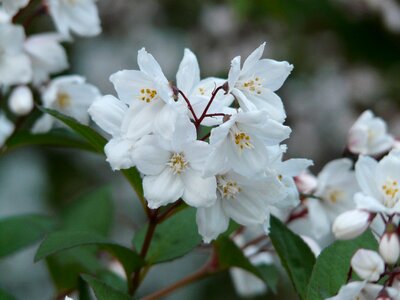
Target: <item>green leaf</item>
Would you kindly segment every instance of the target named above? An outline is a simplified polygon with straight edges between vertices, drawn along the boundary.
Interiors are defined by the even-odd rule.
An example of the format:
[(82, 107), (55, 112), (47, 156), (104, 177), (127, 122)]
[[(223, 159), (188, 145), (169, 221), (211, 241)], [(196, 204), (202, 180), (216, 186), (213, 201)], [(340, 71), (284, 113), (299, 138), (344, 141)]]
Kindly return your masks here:
[(350, 266), (350, 261), (352, 256), (358, 249), (363, 248), (377, 250), (378, 245), (376, 240), (370, 231), (368, 231), (354, 240), (342, 241), (337, 241), (322, 251), (318, 258), (313, 270), (308, 288), (307, 299), (312, 300), (324, 299), (334, 296), (338, 291), (342, 285), (346, 283), (347, 276)]
[[(186, 254), (201, 243), (201, 238), (198, 232), (195, 216), (196, 212), (194, 208), (186, 208), (164, 222), (157, 226), (148, 252), (146, 258), (147, 263), (154, 264), (172, 260), (180, 257)], [(137, 249), (141, 249), (146, 231), (146, 228), (142, 228), (135, 236), (133, 241)]]
[(82, 232), (60, 231), (49, 235), (42, 243), (39, 247), (35, 256), (35, 262), (59, 252), (77, 247), (92, 245), (96, 245), (108, 252), (121, 262), (128, 276), (142, 266), (143, 266), (143, 262), (140, 256), (130, 249), (114, 243), (99, 235), (91, 232)]
[(270, 227), (271, 225), (270, 234), (270, 238), (276, 251), (280, 258), (282, 264), (286, 270), (295, 288), (301, 299), (306, 299), (307, 289), (308, 284), (316, 258), (309, 248), (301, 238), (290, 230), (280, 221), (275, 217), (271, 215)]
[(111, 191), (110, 187), (103, 187), (79, 198), (67, 211), (64, 216), (64, 224), (63, 228), (66, 230), (77, 231), (83, 231), (97, 233), (103, 236), (107, 235), (111, 228), (113, 217), (113, 205)]
[(0, 289), (0, 300), (15, 300), (17, 299), (6, 292), (4, 290)]
[(91, 276), (87, 275), (82, 275), (82, 278), (90, 285), (94, 292), (97, 299), (98, 300), (131, 300), (130, 296), (117, 290), (103, 282)]
[(47, 233), (54, 228), (55, 223), (53, 221), (50, 217), (37, 215), (22, 215), (18, 216), (8, 217), (0, 220), (0, 258), (6, 256), (27, 246), (35, 242), (43, 237)]
[(47, 257), (46, 262), (51, 276), (58, 291), (74, 290), (74, 289), (78, 288), (80, 275), (82, 273), (96, 274), (105, 269), (96, 256), (96, 247), (92, 246), (87, 246), (85, 247), (75, 248), (63, 251), (59, 253)]
[(244, 254), (242, 250), (230, 239), (226, 236), (222, 235), (214, 242), (218, 257), (218, 261), (221, 268), (227, 269), (234, 267), (240, 268), (251, 273), (257, 277), (262, 280), (276, 293), (276, 289), (279, 275), (275, 266), (271, 265), (263, 265), (257, 266), (253, 265), (250, 261)]
[[(54, 110), (42, 108), (43, 111), (58, 119), (77, 133), (82, 137), (99, 153), (104, 154), (104, 148), (107, 142), (107, 140), (97, 132), (88, 126), (82, 124), (70, 117), (64, 115)], [(122, 170), (123, 175), (125, 176), (131, 185), (134, 189), (143, 204), (144, 202), (142, 180), (140, 174), (136, 168), (131, 168), (126, 170)]]
[(88, 126), (82, 124), (77, 121), (73, 118), (62, 114), (55, 110), (50, 109), (40, 108), (45, 112), (49, 114), (62, 122), (72, 129), (77, 133), (87, 140), (92, 147), (98, 151), (96, 152), (103, 153), (104, 151), (104, 147), (107, 142), (107, 140), (97, 132)]
[(278, 270), (276, 266), (273, 264), (269, 265), (263, 264), (264, 265), (257, 266), (257, 268), (261, 275), (263, 280), (272, 291), (272, 292), (276, 294), (277, 292), (277, 288), (280, 275)]
[(41, 134), (34, 134), (28, 131), (22, 131), (18, 132), (10, 137), (7, 141), (7, 150), (11, 150), (17, 148), (25, 146), (34, 145), (45, 145), (58, 147), (71, 148), (75, 148), (84, 150), (89, 151), (96, 151), (92, 146), (79, 136), (72, 132), (64, 128), (59, 128), (51, 130), (47, 133)]

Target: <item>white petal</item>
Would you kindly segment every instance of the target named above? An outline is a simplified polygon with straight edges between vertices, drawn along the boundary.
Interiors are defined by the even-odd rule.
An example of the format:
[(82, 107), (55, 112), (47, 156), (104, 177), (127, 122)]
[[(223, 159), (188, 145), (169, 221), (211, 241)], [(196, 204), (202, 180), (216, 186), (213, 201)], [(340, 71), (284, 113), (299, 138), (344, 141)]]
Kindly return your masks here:
[(236, 56), (231, 62), (231, 67), (229, 71), (228, 78), (228, 87), (231, 92), (233, 90), (238, 79), (240, 74), (240, 56)]
[(122, 120), (128, 108), (123, 102), (111, 95), (107, 95), (99, 98), (89, 107), (88, 113), (96, 124), (101, 128), (108, 133), (112, 135), (116, 135), (120, 133), (121, 129)]
[(304, 171), (309, 167), (313, 165), (313, 161), (308, 159), (289, 159), (287, 160), (282, 162), (279, 171), (283, 173), (284, 175), (293, 177), (298, 175)]
[(243, 65), (242, 72), (242, 74), (245, 74), (249, 72), (256, 66), (258, 62), (261, 58), (263, 54), (266, 43), (264, 42), (256, 49), (251, 53), (245, 61)]
[(198, 62), (196, 57), (190, 49), (185, 49), (183, 58), (181, 62), (176, 76), (177, 78), (177, 86), (187, 97), (191, 94), (194, 88), (200, 81), (200, 71)]
[(146, 135), (136, 143), (136, 147), (133, 153), (133, 158), (140, 172), (146, 175), (157, 175), (161, 173), (166, 167), (171, 155), (171, 153), (165, 149), (161, 148), (157, 138), (153, 135)]
[(191, 169), (187, 169), (181, 176), (183, 182), (185, 186), (185, 190), (182, 199), (189, 205), (195, 207), (208, 207), (214, 204), (217, 198), (216, 191), (217, 188), (215, 176), (203, 178), (201, 173), (197, 171)]
[(210, 154), (212, 149), (210, 145), (208, 143), (201, 141), (193, 141), (195, 142), (188, 143), (183, 146), (183, 151), (187, 160), (190, 164), (190, 165), (194, 170), (201, 171), (205, 168), (204, 167), (205, 162)]
[(113, 170), (127, 169), (134, 166), (134, 161), (132, 157), (133, 150), (135, 145), (134, 141), (126, 139), (118, 138), (112, 138), (106, 145), (104, 149), (107, 159), (106, 159), (110, 164)]
[(374, 198), (364, 194), (360, 192), (361, 193), (356, 193), (354, 196), (354, 200), (356, 204), (357, 209), (362, 209), (373, 212), (384, 212), (386, 211), (386, 207), (378, 200)]
[(342, 286), (339, 291), (338, 295), (325, 299), (328, 300), (344, 300), (357, 299), (366, 284), (366, 282), (354, 281), (356, 282), (351, 282), (347, 284)]
[(226, 231), (229, 225), (229, 216), (228, 218), (222, 209), (221, 201), (217, 200), (213, 206), (207, 207), (201, 207), (197, 209), (196, 218), (197, 225), (198, 227), (199, 233), (203, 238), (204, 243), (208, 243), (212, 240), (216, 239), (220, 234)]
[(183, 196), (184, 189), (184, 185), (179, 175), (174, 175), (170, 167), (166, 167), (159, 175), (149, 176), (145, 176), (143, 179), (143, 183), (144, 195), (147, 200), (149, 207), (153, 209), (159, 208), (159, 207), (176, 201)]
[(355, 171), (357, 180), (360, 187), (363, 192), (368, 195), (377, 199), (380, 199), (380, 193), (377, 187), (377, 184), (375, 178), (378, 164), (377, 161), (370, 157), (364, 156), (360, 156), (355, 166)]
[(55, 119), (51, 116), (48, 114), (44, 114), (35, 122), (31, 130), (33, 134), (34, 133), (37, 134), (44, 133), (48, 132), (52, 127), (55, 121)]
[(311, 222), (311, 228), (312, 236), (318, 239), (325, 237), (330, 233), (331, 229), (331, 225), (329, 220), (324, 209), (319, 200), (315, 199), (307, 199), (308, 216)]

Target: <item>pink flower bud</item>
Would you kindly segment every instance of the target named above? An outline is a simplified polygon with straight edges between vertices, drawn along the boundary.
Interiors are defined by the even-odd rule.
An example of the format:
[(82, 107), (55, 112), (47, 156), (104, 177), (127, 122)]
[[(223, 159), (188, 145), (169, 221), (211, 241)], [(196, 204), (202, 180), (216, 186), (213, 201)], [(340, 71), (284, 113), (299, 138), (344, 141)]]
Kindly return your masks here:
[(334, 234), (337, 239), (345, 240), (352, 239), (360, 235), (368, 228), (371, 218), (371, 214), (365, 211), (359, 210), (350, 210), (338, 216), (335, 220), (333, 224), (332, 230)]
[(379, 252), (386, 263), (391, 264), (395, 264), (399, 258), (400, 254), (400, 242), (397, 233), (392, 233), (386, 232), (382, 237), (379, 244)]

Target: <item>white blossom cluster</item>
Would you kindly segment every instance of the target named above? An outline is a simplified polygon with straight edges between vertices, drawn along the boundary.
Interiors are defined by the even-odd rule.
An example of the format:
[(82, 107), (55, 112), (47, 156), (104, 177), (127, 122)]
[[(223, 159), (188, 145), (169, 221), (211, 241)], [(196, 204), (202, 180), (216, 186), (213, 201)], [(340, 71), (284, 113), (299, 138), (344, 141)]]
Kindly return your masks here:
[(266, 44), (262, 44), (241, 65), (239, 56), (233, 59), (227, 80), (213, 77), (200, 80), (200, 71), (196, 56), (186, 48), (176, 76), (176, 86), (172, 85), (166, 78), (154, 57), (143, 49), (138, 52), (139, 70), (122, 70), (109, 77), (119, 97), (107, 95), (93, 103), (89, 109), (92, 119), (112, 137), (105, 148), (107, 160), (114, 170), (136, 167), (142, 173), (144, 194), (150, 208), (155, 209), (182, 199), (187, 205), (197, 208), (197, 225), (205, 242), (210, 242), (227, 229), (231, 219), (244, 226), (268, 225), (271, 207), (287, 208), (296, 206), (299, 200), (293, 177), (312, 164), (309, 160), (299, 159), (281, 160), (285, 149), (280, 143), (289, 137), (291, 129), (283, 124), (286, 116), (282, 101), (276, 93), (292, 70), (290, 63), (261, 58)]
[[(53, 19), (57, 32), (47, 32), (26, 36), (24, 26), (18, 24), (19, 20), (19, 11), (27, 6), (36, 4), (27, 0), (0, 0), (0, 87), (3, 95), (9, 93), (8, 104), (10, 112), (17, 117), (29, 114), (34, 106), (34, 99), (32, 90), (38, 91), (41, 96), (41, 100), (43, 107), (57, 110), (78, 120), (83, 123), (88, 124), (89, 120), (87, 109), (94, 99), (100, 96), (98, 89), (92, 85), (86, 83), (84, 78), (77, 76), (58, 76), (50, 81), (50, 77), (66, 70), (69, 66), (66, 52), (61, 43), (71, 40), (71, 32), (81, 36), (94, 36), (101, 32), (100, 22), (95, 1), (91, 0), (70, 1), (66, 0), (50, 0), (42, 1), (30, 19), (37, 17), (42, 13), (47, 12)], [(14, 122), (11, 122), (4, 111), (0, 111), (0, 147), (14, 131)], [(32, 131), (36, 133), (42, 133), (50, 130), (55, 121), (50, 115), (44, 115), (34, 124)]]

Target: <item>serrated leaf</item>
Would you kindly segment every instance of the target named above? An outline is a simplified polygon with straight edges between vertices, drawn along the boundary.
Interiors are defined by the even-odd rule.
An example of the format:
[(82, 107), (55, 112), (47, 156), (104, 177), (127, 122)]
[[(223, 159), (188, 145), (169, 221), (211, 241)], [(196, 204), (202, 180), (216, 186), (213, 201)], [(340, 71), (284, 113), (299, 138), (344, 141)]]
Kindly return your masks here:
[(0, 258), (6, 256), (27, 246), (28, 246), (42, 238), (43, 236), (54, 228), (55, 224), (53, 220), (50, 217), (37, 215), (22, 215), (18, 216), (8, 217), (0, 220)]
[(57, 128), (43, 134), (34, 134), (28, 131), (22, 131), (18, 132), (10, 137), (7, 141), (7, 151), (17, 148), (25, 146), (34, 145), (42, 145), (58, 147), (71, 148), (75, 148), (84, 150), (89, 151), (98, 151), (78, 135), (64, 128)]
[(244, 270), (254, 275), (260, 279), (275, 292), (279, 275), (275, 266), (271, 265), (263, 265), (257, 266), (253, 265), (250, 261), (244, 254), (242, 250), (230, 239), (226, 236), (221, 235), (214, 243), (217, 253), (218, 257), (218, 261), (221, 268), (230, 269), (228, 268), (236, 267)]
[[(196, 212), (194, 208), (186, 208), (159, 225), (157, 227), (155, 232), (146, 257), (146, 262), (150, 264), (155, 264), (172, 260), (181, 257), (189, 252), (198, 245), (200, 244), (201, 238), (198, 232), (195, 216)], [(146, 231), (145, 227), (134, 236), (134, 243), (137, 249), (141, 249)]]
[(342, 285), (346, 283), (347, 276), (350, 266), (350, 261), (352, 256), (358, 249), (363, 248), (377, 250), (378, 244), (376, 240), (370, 231), (353, 240), (343, 241), (337, 241), (322, 251), (317, 260), (313, 270), (308, 288), (307, 299), (312, 300), (322, 300), (334, 296), (339, 290)]
[(90, 286), (93, 290), (97, 299), (98, 300), (131, 300), (131, 297), (129, 295), (117, 290), (103, 282), (99, 280), (94, 277), (87, 275), (82, 275), (82, 277)]
[(35, 258), (35, 262), (62, 251), (82, 246), (95, 245), (107, 251), (120, 261), (124, 268), (128, 276), (143, 265), (143, 262), (140, 256), (130, 249), (114, 243), (99, 235), (91, 232), (82, 232), (60, 231), (49, 235), (42, 243), (36, 253)]
[(297, 292), (301, 299), (306, 299), (307, 292), (307, 288), (314, 264), (315, 264), (315, 256), (307, 245), (301, 238), (286, 227), (280, 220), (273, 216), (271, 216), (270, 227), (270, 238), (278, 255), (280, 258), (282, 264), (286, 270)]
[(111, 191), (110, 187), (102, 187), (79, 198), (66, 212), (63, 219), (63, 229), (74, 231), (82, 231), (98, 233), (103, 236), (107, 235), (111, 228), (113, 217), (113, 205)]

